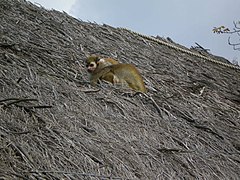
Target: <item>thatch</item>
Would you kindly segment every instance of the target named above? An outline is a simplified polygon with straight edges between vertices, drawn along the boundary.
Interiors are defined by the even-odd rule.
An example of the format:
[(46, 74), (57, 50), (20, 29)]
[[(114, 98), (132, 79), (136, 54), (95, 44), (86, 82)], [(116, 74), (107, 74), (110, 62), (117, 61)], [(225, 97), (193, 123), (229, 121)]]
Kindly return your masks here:
[[(156, 43), (135, 35), (123, 30), (104, 25), (83, 22), (63, 13), (53, 10), (49, 11), (22, 0), (0, 0), (0, 141), (0, 179), (7, 179), (238, 179), (240, 175), (240, 71), (215, 64)], [(87, 54), (95, 53), (117, 58), (122, 62), (132, 63), (136, 65), (142, 74), (148, 89), (148, 93), (134, 95), (127, 90), (104, 83), (96, 88), (90, 86), (84, 63)]]

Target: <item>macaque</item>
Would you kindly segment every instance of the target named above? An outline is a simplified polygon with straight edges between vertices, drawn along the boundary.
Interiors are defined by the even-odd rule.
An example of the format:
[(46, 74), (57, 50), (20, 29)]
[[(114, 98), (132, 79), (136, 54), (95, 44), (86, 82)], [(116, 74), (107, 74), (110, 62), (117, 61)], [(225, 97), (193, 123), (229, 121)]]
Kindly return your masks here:
[(100, 80), (104, 80), (114, 84), (126, 85), (136, 91), (141, 92), (146, 92), (146, 88), (144, 84), (143, 80), (139, 72), (135, 66), (131, 64), (125, 64), (119, 63), (115, 60), (110, 58), (100, 58), (93, 56), (91, 56), (87, 58), (87, 69), (90, 74), (90, 82), (92, 85), (96, 85), (99, 79)]

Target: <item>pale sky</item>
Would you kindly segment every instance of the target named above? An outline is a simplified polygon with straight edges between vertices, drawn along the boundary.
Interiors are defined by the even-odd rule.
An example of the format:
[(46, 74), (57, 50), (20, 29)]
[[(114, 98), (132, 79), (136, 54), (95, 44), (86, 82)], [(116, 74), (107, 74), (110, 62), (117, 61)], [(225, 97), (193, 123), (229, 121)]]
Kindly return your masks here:
[[(240, 64), (240, 51), (234, 51), (231, 46), (228, 45), (227, 40), (229, 35), (221, 35), (213, 34), (212, 31), (213, 27), (224, 25), (230, 28), (233, 28), (233, 21), (240, 21), (240, 0), (176, 0), (112, 0), (30, 0), (32, 3), (36, 2), (48, 9), (55, 9), (60, 11), (64, 11), (77, 18), (86, 21), (96, 22), (100, 24), (107, 24), (114, 27), (125, 27), (134, 31), (147, 35), (165, 37), (169, 37), (174, 41), (189, 48), (195, 45), (195, 41), (204, 47), (204, 48), (209, 49), (212, 54), (225, 57), (231, 61), (236, 59)], [(232, 40), (236, 42), (240, 39), (240, 36), (232, 36)]]

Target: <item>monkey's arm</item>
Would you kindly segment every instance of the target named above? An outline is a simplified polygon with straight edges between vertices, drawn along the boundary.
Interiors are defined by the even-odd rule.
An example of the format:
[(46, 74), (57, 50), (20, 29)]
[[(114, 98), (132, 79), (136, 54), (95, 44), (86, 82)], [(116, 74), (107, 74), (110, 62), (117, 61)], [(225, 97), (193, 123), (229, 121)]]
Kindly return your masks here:
[(100, 71), (94, 72), (95, 73), (91, 75), (90, 81), (91, 85), (96, 86), (97, 83), (100, 78), (101, 80), (103, 76), (107, 74), (111, 71), (111, 68), (108, 66), (104, 68), (99, 70)]

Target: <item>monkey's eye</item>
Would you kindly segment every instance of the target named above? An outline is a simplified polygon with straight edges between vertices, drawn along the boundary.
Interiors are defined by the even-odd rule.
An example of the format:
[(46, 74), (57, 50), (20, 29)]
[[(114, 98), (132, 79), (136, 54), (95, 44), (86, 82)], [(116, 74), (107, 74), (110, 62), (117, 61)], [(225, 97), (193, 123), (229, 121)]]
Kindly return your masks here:
[(89, 67), (94, 67), (96, 65), (93, 63), (89, 64), (86, 65), (87, 69)]

